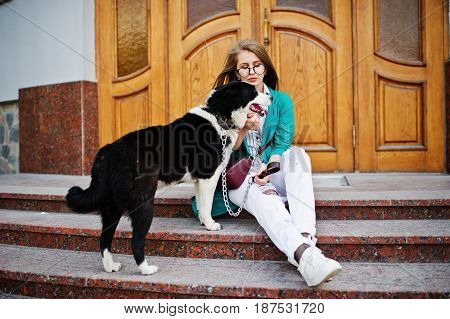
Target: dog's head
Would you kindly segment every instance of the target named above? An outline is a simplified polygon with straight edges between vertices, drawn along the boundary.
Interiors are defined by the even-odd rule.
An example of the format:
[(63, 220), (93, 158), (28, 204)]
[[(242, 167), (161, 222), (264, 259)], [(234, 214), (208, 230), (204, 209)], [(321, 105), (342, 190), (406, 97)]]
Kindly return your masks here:
[(256, 104), (265, 107), (269, 106), (271, 102), (270, 97), (262, 93), (259, 93), (254, 86), (245, 82), (238, 81), (234, 81), (216, 88), (209, 97), (206, 102), (208, 112), (216, 116), (217, 119), (220, 126), (225, 129), (240, 128), (244, 127), (251, 105)]

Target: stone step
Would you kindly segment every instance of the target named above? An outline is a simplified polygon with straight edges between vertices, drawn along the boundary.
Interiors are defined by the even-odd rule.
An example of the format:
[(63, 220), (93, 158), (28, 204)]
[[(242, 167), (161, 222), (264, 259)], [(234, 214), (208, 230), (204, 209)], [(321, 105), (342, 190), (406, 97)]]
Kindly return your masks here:
[(21, 295), (17, 295), (5, 293), (0, 291), (0, 299), (37, 299), (34, 297), (25, 296)]
[[(389, 262), (449, 262), (450, 220), (318, 220), (317, 225), (318, 245), (326, 255), (340, 261)], [(220, 220), (224, 230), (215, 232), (207, 231), (195, 218), (167, 218), (155, 217), (146, 241), (146, 254), (150, 256), (260, 260), (286, 260), (285, 255), (276, 248), (255, 219), (232, 220), (228, 219)], [(42, 213), (26, 211), (0, 210), (0, 243), (38, 247), (84, 251), (98, 251), (101, 225), (99, 216), (72, 214)], [(122, 218), (115, 235), (112, 251), (124, 254), (131, 254), (130, 246), (131, 230), (130, 221), (126, 218)]]
[[(316, 200), (316, 215), (318, 220), (382, 220), (405, 219), (450, 219), (450, 199), (430, 199), (426, 200), (422, 199), (387, 200), (383, 199), (375, 200)], [(0, 209), (28, 210), (30, 211), (67, 213), (71, 211), (67, 206), (63, 195), (39, 194), (0, 193)], [(162, 217), (171, 217), (188, 218), (193, 217), (193, 214), (189, 199), (185, 198), (155, 198), (155, 216)], [(245, 210), (238, 218), (248, 219), (254, 217)], [(217, 218), (231, 219), (232, 217), (226, 214)]]
[[(382, 174), (357, 174), (313, 174), (313, 179), (317, 219), (341, 220), (420, 219), (449, 219), (450, 205), (450, 176), (441, 174), (396, 173)], [(52, 212), (70, 212), (65, 203), (64, 197), (70, 187), (76, 185), (85, 188), (89, 186), (90, 176), (79, 176), (40, 174), (15, 174), (11, 175), (0, 175), (0, 208)], [(179, 217), (186, 218), (193, 217), (189, 199), (194, 193), (193, 184), (184, 183), (158, 190), (155, 199), (155, 215), (161, 217)], [(254, 218), (249, 214), (245, 212), (239, 218)], [(230, 218), (226, 214), (223, 218)]]
[(171, 257), (148, 257), (149, 264), (158, 266), (160, 271), (150, 276), (143, 276), (137, 273), (137, 268), (132, 257), (125, 255), (116, 255), (115, 260), (122, 263), (122, 269), (116, 273), (107, 273), (102, 271), (101, 260), (97, 253), (4, 245), (0, 245), (0, 289), (6, 293), (32, 296), (42, 298), (210, 298), (393, 298), (450, 298), (450, 268), (448, 264), (396, 263), (342, 263), (343, 271), (332, 280), (315, 289), (308, 288), (298, 271), (289, 262), (177, 258)]

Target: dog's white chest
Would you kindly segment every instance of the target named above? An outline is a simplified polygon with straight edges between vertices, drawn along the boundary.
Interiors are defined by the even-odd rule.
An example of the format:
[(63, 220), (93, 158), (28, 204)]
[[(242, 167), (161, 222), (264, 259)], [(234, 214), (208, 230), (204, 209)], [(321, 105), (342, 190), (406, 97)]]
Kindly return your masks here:
[(194, 180), (189, 172), (187, 172), (180, 181), (181, 182), (193, 182)]

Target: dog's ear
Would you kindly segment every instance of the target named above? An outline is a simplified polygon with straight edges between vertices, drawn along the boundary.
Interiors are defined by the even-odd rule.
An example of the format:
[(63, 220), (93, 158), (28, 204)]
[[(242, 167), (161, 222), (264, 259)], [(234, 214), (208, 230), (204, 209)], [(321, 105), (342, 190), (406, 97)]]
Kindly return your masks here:
[(217, 87), (211, 94), (206, 103), (206, 111), (214, 115), (218, 120), (220, 126), (222, 122), (224, 130), (235, 126), (234, 120), (232, 118), (232, 113), (237, 110), (245, 106), (258, 95), (256, 88), (252, 85), (245, 82), (234, 81), (227, 84)]
[(229, 84), (224, 84), (219, 86), (218, 86), (214, 88), (214, 91), (220, 90), (227, 85)]
[(206, 102), (206, 106), (207, 111), (219, 118), (223, 119), (226, 122), (232, 123), (231, 115), (233, 111), (245, 106), (258, 95), (256, 88), (252, 85), (245, 82), (238, 81), (234, 81), (216, 88), (212, 93)]
[(238, 92), (238, 88), (237, 81), (235, 81), (220, 86), (216, 88), (215, 87), (215, 92), (210, 96), (216, 99), (230, 99), (234, 100), (233, 98), (237, 96)]
[(228, 83), (215, 88), (215, 89), (208, 99), (206, 105), (214, 111), (217, 107), (221, 107), (224, 103), (228, 104), (228, 108), (232, 109), (232, 110), (242, 105), (239, 105), (243, 97), (242, 94), (245, 90), (251, 90), (255, 87), (247, 83), (238, 81), (233, 81)]
[(221, 85), (215, 88), (214, 90), (219, 91), (225, 88), (236, 88), (248, 85), (248, 83), (239, 81), (231, 81), (231, 82)]

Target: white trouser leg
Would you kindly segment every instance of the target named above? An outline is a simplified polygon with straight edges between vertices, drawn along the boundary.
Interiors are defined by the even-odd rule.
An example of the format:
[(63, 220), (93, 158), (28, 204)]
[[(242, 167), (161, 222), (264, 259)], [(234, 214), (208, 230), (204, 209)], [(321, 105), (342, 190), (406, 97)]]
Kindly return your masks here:
[(316, 224), (315, 201), (313, 189), (312, 175), (310, 158), (303, 148), (291, 146), (291, 148), (282, 154), (281, 161), (281, 170), (277, 173), (270, 176), (270, 181), (276, 188), (279, 192), (280, 196), (287, 197), (292, 221), (295, 225), (300, 233), (308, 233), (315, 236), (316, 232)]
[[(298, 266), (294, 258), (294, 254), (298, 247), (304, 243), (308, 243), (308, 241), (298, 230), (292, 221), (291, 216), (285, 207), (279, 196), (273, 195), (266, 195), (261, 192), (255, 183), (250, 188), (244, 208), (254, 216), (277, 248), (287, 255), (288, 259), (293, 265)], [(236, 205), (240, 206), (243, 200), (250, 176), (249, 175), (239, 189), (229, 191), (229, 198)]]

